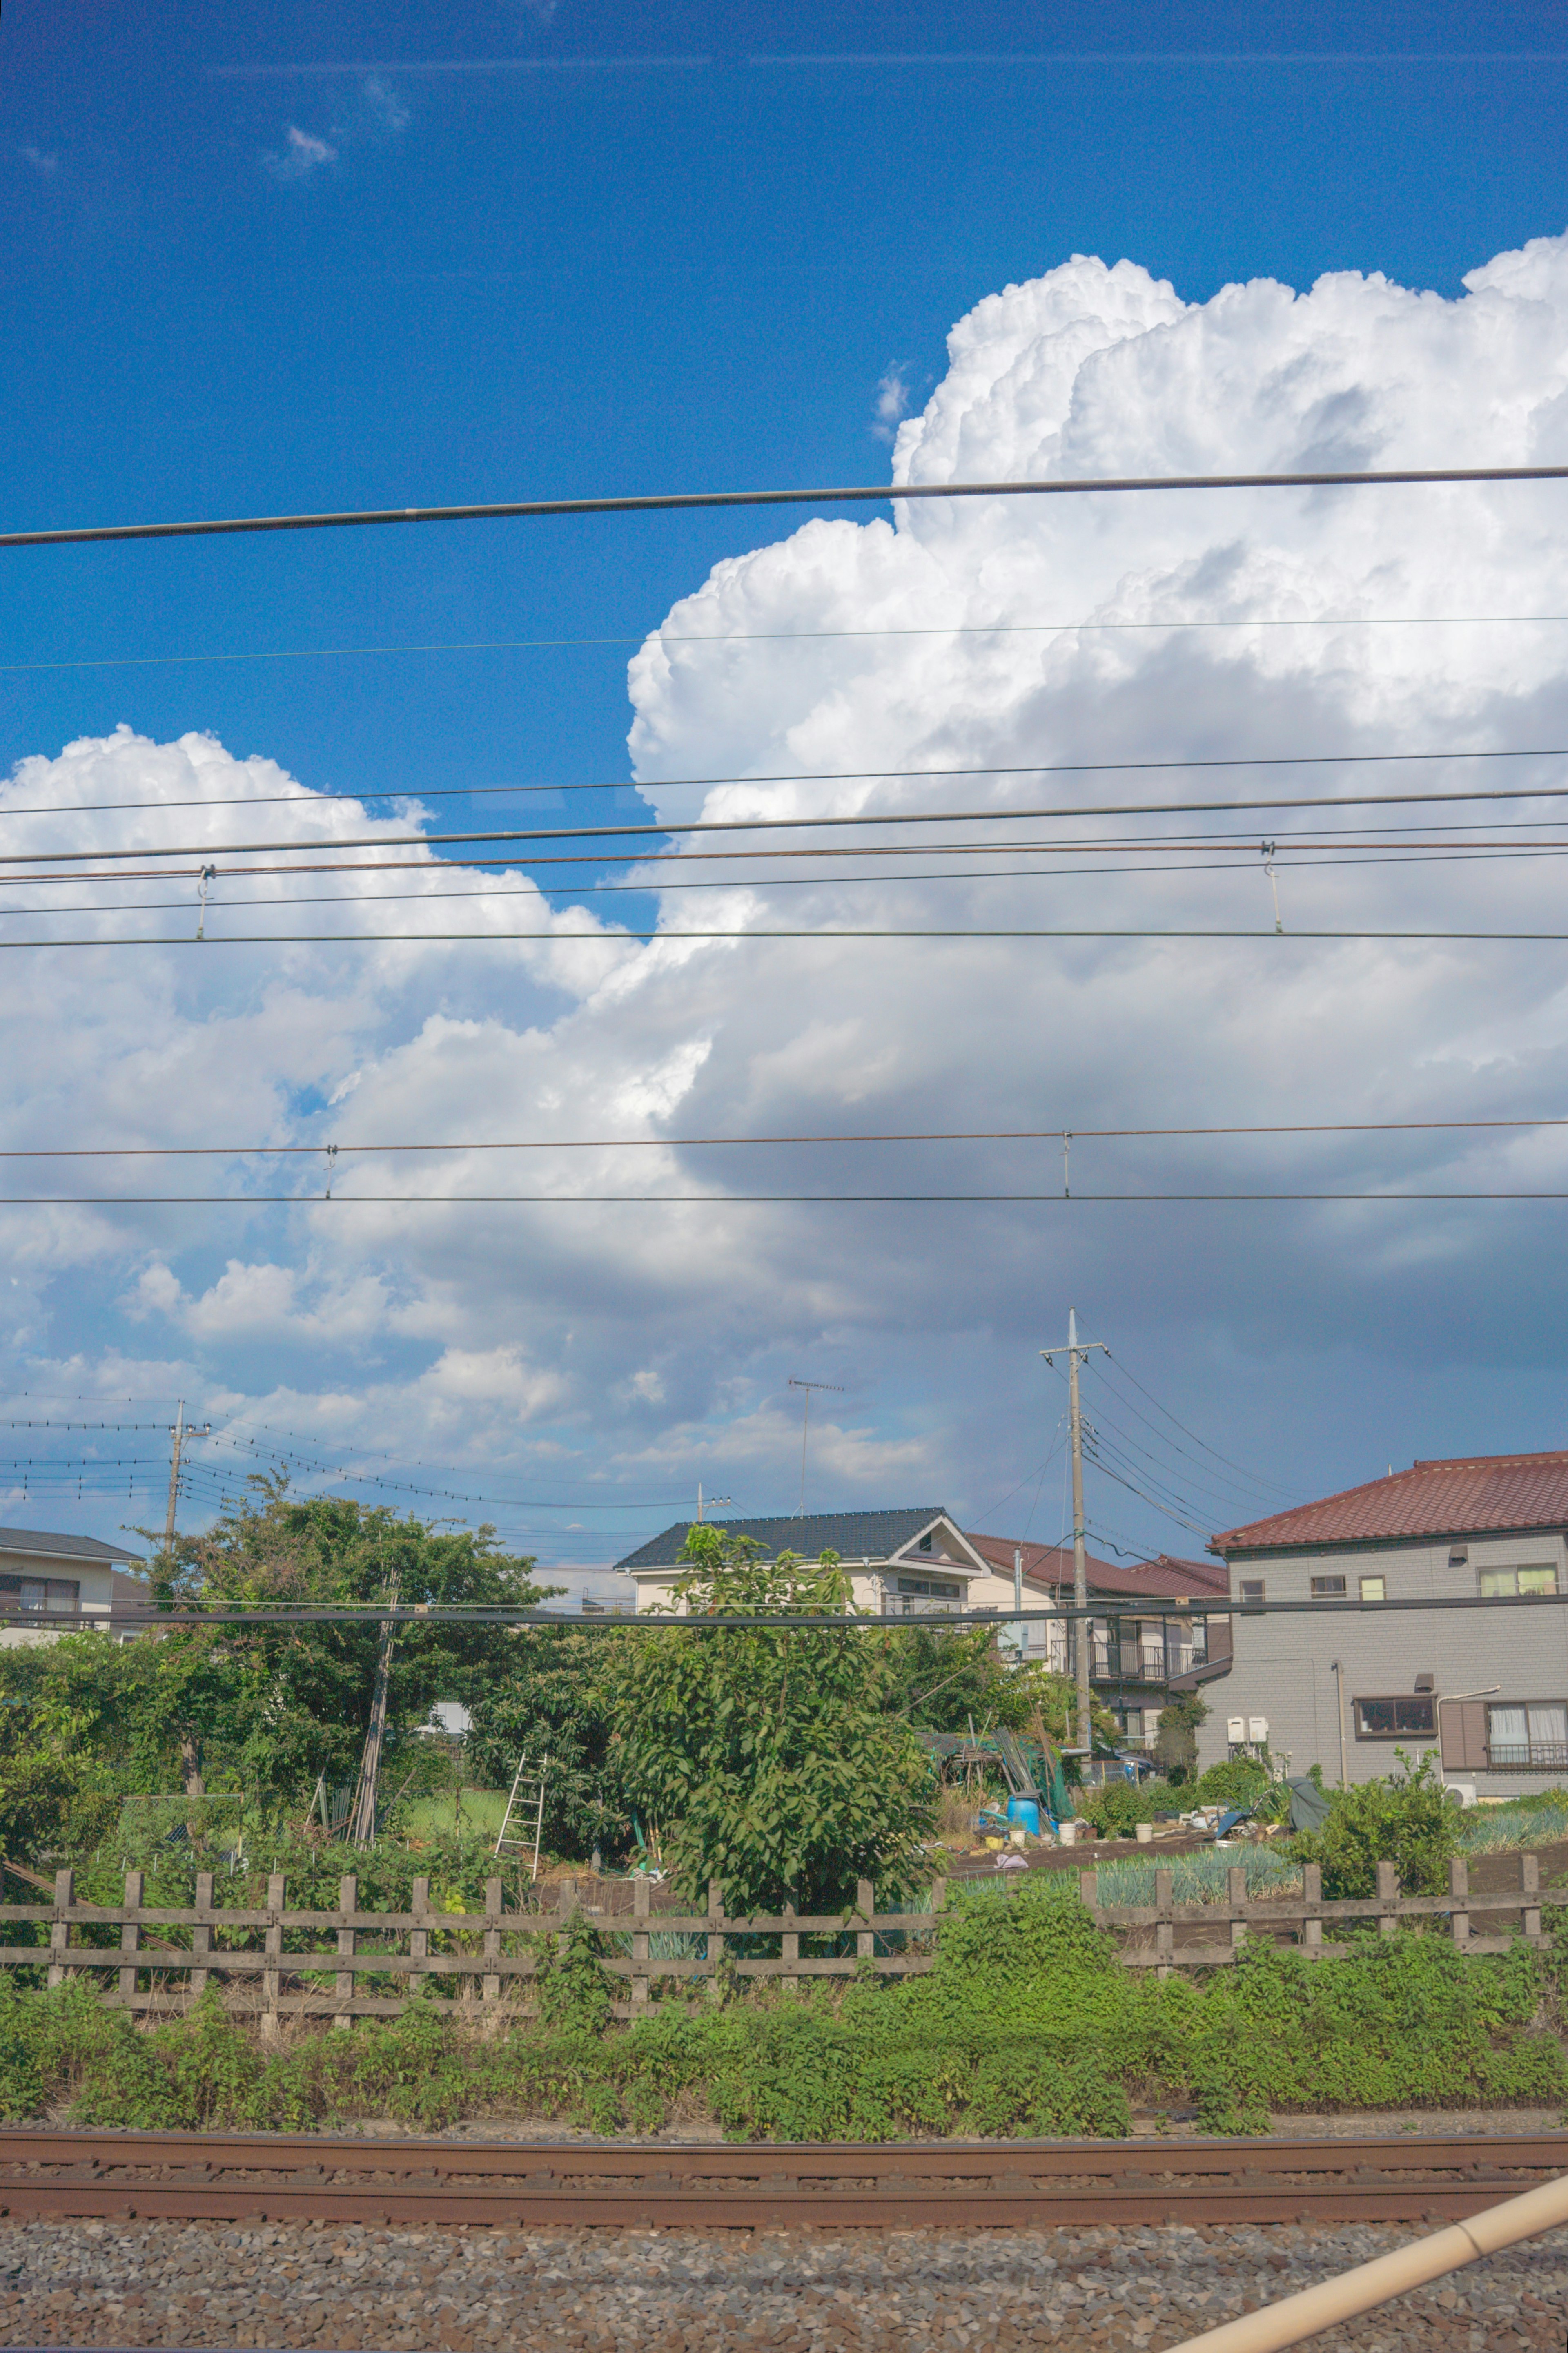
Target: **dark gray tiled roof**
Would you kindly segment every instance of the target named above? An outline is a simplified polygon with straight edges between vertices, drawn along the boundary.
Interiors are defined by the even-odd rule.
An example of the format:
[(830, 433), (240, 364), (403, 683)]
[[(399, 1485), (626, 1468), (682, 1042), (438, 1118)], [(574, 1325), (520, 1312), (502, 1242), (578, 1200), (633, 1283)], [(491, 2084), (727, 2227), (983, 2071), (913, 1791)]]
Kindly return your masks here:
[[(763, 1546), (769, 1558), (788, 1548), (812, 1560), (826, 1548), (851, 1560), (889, 1558), (940, 1517), (951, 1517), (941, 1505), (889, 1510), (837, 1513), (745, 1519), (724, 1518), (715, 1522), (735, 1535), (752, 1537)], [(677, 1566), (692, 1521), (679, 1522), (615, 1565), (621, 1573)]]
[(100, 1563), (135, 1562), (141, 1558), (124, 1547), (108, 1545), (89, 1537), (54, 1533), (0, 1527), (0, 1555), (49, 1556)]

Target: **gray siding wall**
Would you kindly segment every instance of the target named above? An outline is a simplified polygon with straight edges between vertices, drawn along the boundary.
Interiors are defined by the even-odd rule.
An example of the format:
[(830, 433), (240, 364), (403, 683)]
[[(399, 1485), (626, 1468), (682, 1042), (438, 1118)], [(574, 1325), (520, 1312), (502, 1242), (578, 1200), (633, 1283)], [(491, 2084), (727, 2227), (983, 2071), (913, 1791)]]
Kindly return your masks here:
[[(1340, 1740), (1333, 1661), (1344, 1664), (1345, 1776), (1352, 1783), (1379, 1778), (1392, 1769), (1396, 1745), (1416, 1753), (1436, 1742), (1419, 1736), (1394, 1741), (1356, 1737), (1354, 1700), (1414, 1694), (1417, 1675), (1434, 1674), (1438, 1694), (1465, 1694), (1498, 1685), (1493, 1704), (1568, 1700), (1568, 1605), (1551, 1601), (1505, 1609), (1407, 1611), (1375, 1616), (1352, 1612), (1233, 1618), (1235, 1662), (1231, 1673), (1202, 1689), (1211, 1715), (1198, 1735), (1201, 1767), (1222, 1760), (1228, 1752), (1227, 1718), (1266, 1717), (1269, 1749), (1299, 1775), (1319, 1763), (1330, 1787), (1340, 1779)], [(1478, 1594), (1480, 1568), (1551, 1565), (1556, 1568), (1559, 1594), (1568, 1592), (1568, 1567), (1563, 1531), (1325, 1549), (1318, 1552), (1233, 1556), (1230, 1563), (1233, 1603), (1239, 1601), (1242, 1580), (1263, 1579), (1267, 1600), (1308, 1600), (1312, 1576), (1343, 1575), (1352, 1600), (1363, 1576), (1383, 1575), (1389, 1600)], [(1493, 1771), (1451, 1766), (1447, 1778), (1472, 1783), (1487, 1798), (1525, 1795), (1568, 1780), (1564, 1772)], [(1450, 1566), (1450, 1548), (1463, 1543), (1468, 1553), (1464, 1565)]]

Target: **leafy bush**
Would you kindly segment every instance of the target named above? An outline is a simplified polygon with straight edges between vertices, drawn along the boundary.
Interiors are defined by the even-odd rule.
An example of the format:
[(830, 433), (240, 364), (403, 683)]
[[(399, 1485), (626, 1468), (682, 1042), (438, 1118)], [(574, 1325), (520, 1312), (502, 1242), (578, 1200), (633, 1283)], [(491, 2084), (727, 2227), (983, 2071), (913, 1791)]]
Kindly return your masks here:
[(1077, 1810), (1101, 1836), (1129, 1836), (1139, 1821), (1153, 1820), (1157, 1815), (1176, 1812), (1181, 1802), (1164, 1783), (1146, 1782), (1140, 1786), (1122, 1780), (1109, 1781), (1091, 1789), (1080, 1789), (1077, 1794)]
[(1445, 1795), (1434, 1752), (1427, 1751), (1415, 1765), (1403, 1749), (1395, 1749), (1396, 1767), (1390, 1776), (1333, 1792), (1329, 1818), (1318, 1831), (1299, 1833), (1291, 1842), (1291, 1853), (1300, 1862), (1321, 1864), (1324, 1896), (1333, 1901), (1374, 1895), (1379, 1861), (1394, 1862), (1404, 1891), (1415, 1895), (1443, 1894), (1447, 1888), (1449, 1861), (1458, 1850), (1458, 1812)]
[(1196, 1805), (1217, 1805), (1224, 1808), (1247, 1808), (1254, 1805), (1271, 1785), (1271, 1774), (1260, 1761), (1248, 1757), (1237, 1757), (1218, 1763), (1205, 1770), (1192, 1791), (1192, 1802)]

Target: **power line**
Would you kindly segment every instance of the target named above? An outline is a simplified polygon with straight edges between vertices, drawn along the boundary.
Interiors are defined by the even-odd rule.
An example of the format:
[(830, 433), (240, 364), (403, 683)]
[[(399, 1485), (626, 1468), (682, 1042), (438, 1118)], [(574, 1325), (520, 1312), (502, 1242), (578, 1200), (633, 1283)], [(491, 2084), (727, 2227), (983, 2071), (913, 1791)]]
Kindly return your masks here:
[(813, 940), (820, 943), (916, 940), (968, 941), (1052, 940), (1071, 941), (1255, 941), (1279, 950), (1295, 944), (1410, 943), (1415, 944), (1563, 944), (1568, 938), (1565, 931), (1321, 929), (1297, 928), (1284, 934), (1257, 926), (1163, 927), (816, 927), (803, 926), (746, 929), (617, 930), (585, 934), (527, 931), (238, 934), (42, 938), (0, 940), (0, 951), (47, 955), (65, 949), (99, 951), (202, 947), (205, 955), (219, 949), (261, 944), (394, 944), (410, 947), (460, 944), (501, 945), (522, 941), (558, 946), (615, 947), (630, 944), (681, 942)]
[[(152, 667), (186, 667), (353, 658), (393, 658), (536, 650), (573, 650), (675, 645), (782, 643), (938, 637), (1356, 628), (1523, 626), (1560, 624), (1568, 620), (1564, 614), (1477, 614), (1469, 615), (1321, 615), (1289, 617), (1179, 617), (1137, 619), (1065, 618), (1042, 621), (872, 625), (850, 628), (761, 631), (675, 632), (662, 627), (610, 636), (281, 649), (0, 662), (0, 674)], [(595, 787), (532, 786), (502, 790), (598, 789)], [(423, 792), (410, 791), (407, 797), (427, 797)]]
[[(1365, 794), (1289, 795), (1239, 799), (902, 811), (869, 811), (858, 814), (671, 819), (649, 823), (585, 823), (570, 827), (383, 834), (311, 841), (280, 840), (3, 853), (3, 866), (75, 865), (92, 860), (297, 855), (322, 850), (452, 848), (500, 843), (643, 839), (741, 832), (758, 834), (909, 825), (1052, 821), (1091, 817), (1226, 813), (1303, 807), (1345, 808), (1361, 807), (1568, 798), (1568, 787), (1530, 786)], [(710, 784), (825, 781), (917, 780), (923, 776), (1153, 772), (1279, 765), (1351, 765), (1345, 754), (1292, 759), (1086, 764), (900, 772), (889, 770), (816, 776), (710, 779)], [(1561, 748), (1497, 753), (1367, 754), (1355, 760), (1404, 761), (1445, 758), (1541, 758), (1566, 756)]]
[[(1104, 1352), (1106, 1364), (1143, 1396), (1151, 1405), (1187, 1438), (1226, 1467), (1249, 1479), (1254, 1475), (1219, 1452), (1176, 1418), (1131, 1371), (1109, 1348)], [(1265, 1493), (1272, 1491), (1276, 1494), (1285, 1494), (1285, 1491), (1266, 1481), (1254, 1481)], [(1310, 1132), (1334, 1132), (1326, 1130)]]
[(1388, 487), (1551, 481), (1568, 478), (1568, 466), (1500, 467), (1496, 466), (1078, 478), (646, 494), (315, 512), (165, 522), (65, 527), (0, 533), (0, 547), (43, 546), (148, 539), (169, 539), (404, 524), (873, 502), (887, 503), (949, 498), (1056, 496), (1121, 492)]

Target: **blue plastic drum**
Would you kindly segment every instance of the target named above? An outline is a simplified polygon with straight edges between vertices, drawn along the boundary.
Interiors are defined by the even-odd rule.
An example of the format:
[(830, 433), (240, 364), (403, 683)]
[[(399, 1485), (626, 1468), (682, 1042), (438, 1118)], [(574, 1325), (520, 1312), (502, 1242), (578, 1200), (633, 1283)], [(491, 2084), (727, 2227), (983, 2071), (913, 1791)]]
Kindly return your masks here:
[(1040, 1834), (1040, 1817), (1038, 1805), (1034, 1799), (1015, 1796), (1009, 1798), (1006, 1809), (1008, 1821), (1021, 1827), (1031, 1835), (1037, 1838)]

